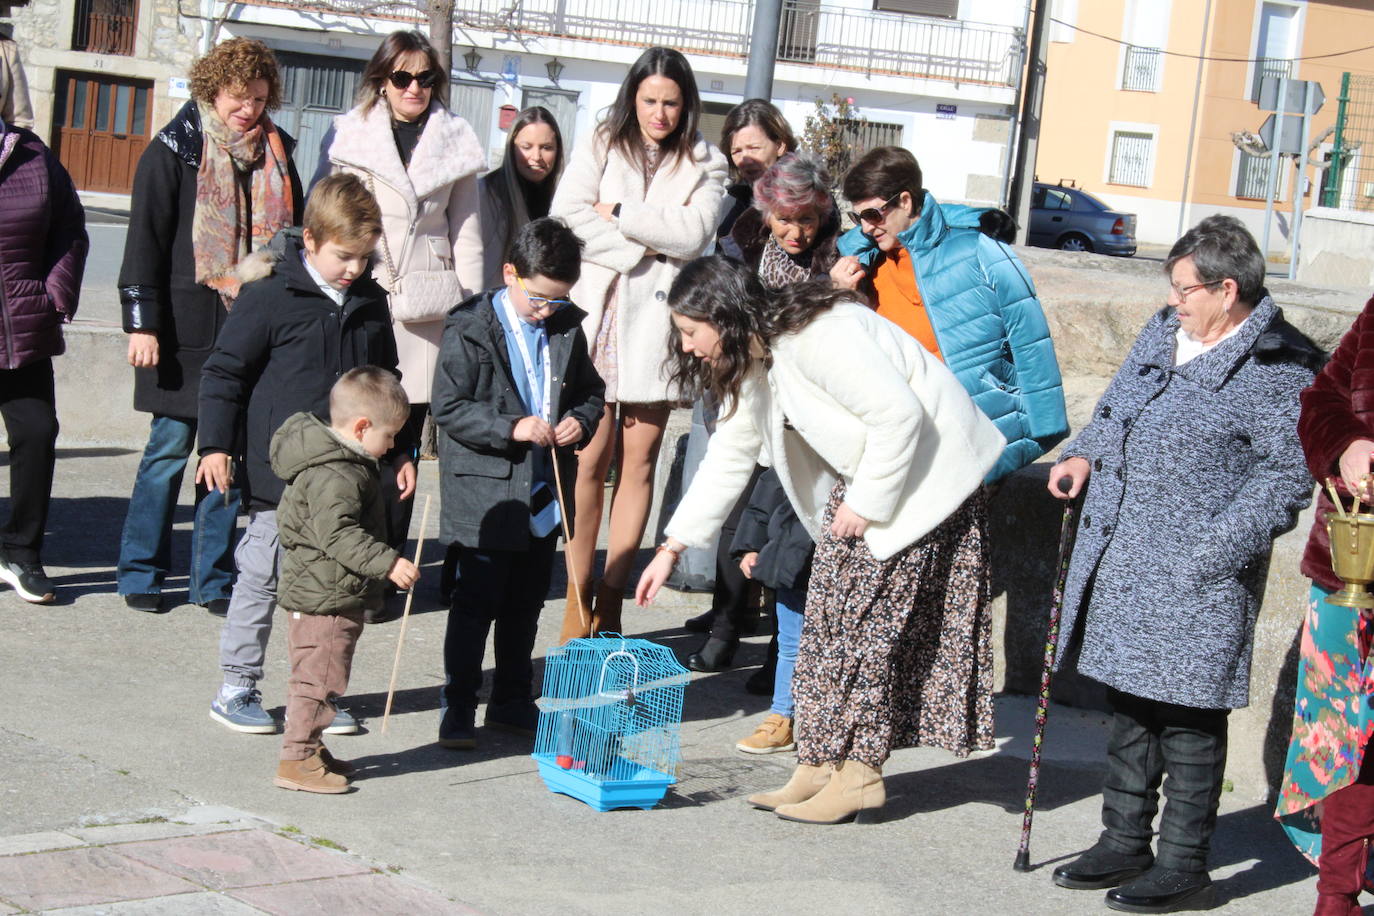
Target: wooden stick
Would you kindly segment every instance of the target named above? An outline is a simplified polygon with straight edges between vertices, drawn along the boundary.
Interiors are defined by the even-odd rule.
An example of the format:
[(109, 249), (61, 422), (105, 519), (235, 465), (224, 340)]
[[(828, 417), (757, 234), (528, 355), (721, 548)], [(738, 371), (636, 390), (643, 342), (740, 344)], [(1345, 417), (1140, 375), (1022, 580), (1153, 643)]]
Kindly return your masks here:
[(1332, 478), (1328, 477), (1325, 481), (1325, 486), (1338, 514), (1342, 519), (1346, 518), (1346, 513)]
[[(407, 592), (396, 648), (391, 676), (387, 694), (381, 731), (383, 735), (387, 733), (391, 708), (398, 675), (402, 649), (413, 599), (414, 585)], [(421, 555), (430, 509), (432, 494), (427, 494), (425, 501), (421, 524), (413, 563), (418, 568), (421, 562)]]
[(559, 505), (561, 521), (565, 543), (564, 553), (567, 570), (578, 605), (580, 619), (589, 636), (595, 636), (590, 632), (592, 623), (587, 617), (585, 610), (586, 605), (583, 599), (580, 586), (580, 578), (573, 567), (572, 557), (569, 552), (571, 537), (568, 521), (568, 517), (557, 453), (557, 446), (553, 445), (550, 450), (555, 480), (555, 494)]

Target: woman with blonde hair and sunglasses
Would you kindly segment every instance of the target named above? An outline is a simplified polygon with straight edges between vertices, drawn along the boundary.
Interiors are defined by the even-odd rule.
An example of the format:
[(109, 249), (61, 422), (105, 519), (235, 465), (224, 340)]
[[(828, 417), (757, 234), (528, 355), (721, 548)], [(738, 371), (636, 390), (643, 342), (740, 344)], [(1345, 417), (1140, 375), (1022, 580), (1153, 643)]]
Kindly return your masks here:
[[(337, 118), (324, 143), (316, 180), (331, 172), (348, 171), (361, 177), (378, 200), (384, 229), (374, 259), (374, 275), (388, 292), (403, 385), (412, 404), (411, 416), (399, 440), (419, 443), (446, 313), (482, 287), (483, 245), (480, 227), (478, 175), (485, 167), (485, 152), (470, 124), (446, 108), (449, 78), (430, 42), (418, 31), (397, 31), (385, 38), (362, 73), (357, 106)], [(413, 454), (396, 456), (397, 475), (383, 474), (383, 484), (388, 491), (388, 540), (395, 546), (405, 541), (409, 527), (414, 485)]]

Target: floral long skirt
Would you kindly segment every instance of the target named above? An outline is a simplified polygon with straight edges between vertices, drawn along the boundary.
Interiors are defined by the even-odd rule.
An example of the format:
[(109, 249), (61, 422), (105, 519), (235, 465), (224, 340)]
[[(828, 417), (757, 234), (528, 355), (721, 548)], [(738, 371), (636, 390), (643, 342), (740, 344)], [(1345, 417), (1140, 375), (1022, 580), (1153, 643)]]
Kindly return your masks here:
[(1302, 634), (1292, 736), (1275, 814), (1284, 830), (1299, 851), (1316, 864), (1321, 850), (1321, 802), (1333, 793), (1353, 783), (1359, 775), (1367, 743), (1374, 732), (1374, 713), (1369, 706), (1374, 697), (1374, 671), (1360, 644), (1367, 646), (1374, 626), (1358, 609), (1334, 605), (1325, 600), (1332, 593), (1314, 582)]
[(843, 481), (833, 489), (824, 516), (825, 533), (817, 545), (793, 683), (799, 763), (813, 765), (849, 759), (880, 767), (894, 749), (920, 745), (942, 747), (958, 756), (993, 747), (991, 619), (985, 491), (981, 487), (931, 533), (883, 562), (875, 559), (862, 538), (836, 538), (827, 530), (845, 491)]

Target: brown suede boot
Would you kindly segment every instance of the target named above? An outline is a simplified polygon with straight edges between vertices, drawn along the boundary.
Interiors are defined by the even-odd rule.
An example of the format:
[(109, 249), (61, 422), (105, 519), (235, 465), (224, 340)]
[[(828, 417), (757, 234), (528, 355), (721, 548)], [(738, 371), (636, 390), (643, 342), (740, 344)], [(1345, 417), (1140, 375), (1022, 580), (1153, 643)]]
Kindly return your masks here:
[(281, 760), (273, 784), (282, 788), (324, 794), (341, 794), (349, 791), (349, 780), (344, 776), (329, 770), (320, 753), (318, 752), (303, 760)]
[(330, 772), (350, 778), (356, 771), (356, 767), (349, 761), (338, 759), (326, 748), (322, 745), (319, 750), (319, 754), (325, 766)]
[(567, 592), (565, 614), (559, 638), (560, 644), (566, 644), (570, 639), (587, 637), (592, 630), (593, 612), (591, 604), (592, 596), (592, 585), (590, 580), (580, 583), (580, 597), (571, 580)]
[(805, 802), (777, 806), (774, 813), (785, 820), (816, 824), (838, 824), (852, 819), (859, 823), (878, 821), (885, 801), (885, 790), (880, 770), (856, 760), (845, 760), (835, 768), (833, 775), (824, 788)]
[(597, 584), (592, 636), (605, 632), (622, 633), (622, 608), (624, 587), (616, 588), (603, 581)]
[(775, 791), (755, 794), (747, 798), (747, 802), (754, 807), (767, 811), (774, 811), (778, 806), (795, 804), (806, 801), (821, 791), (831, 781), (832, 765), (828, 763), (820, 766), (798, 765), (786, 785)]

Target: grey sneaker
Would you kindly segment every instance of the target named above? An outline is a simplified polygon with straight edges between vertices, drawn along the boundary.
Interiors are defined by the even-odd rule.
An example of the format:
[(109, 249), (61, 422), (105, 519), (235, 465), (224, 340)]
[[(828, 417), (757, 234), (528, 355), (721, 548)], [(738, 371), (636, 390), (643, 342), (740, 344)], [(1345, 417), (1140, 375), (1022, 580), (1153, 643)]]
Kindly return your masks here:
[(277, 722), (262, 708), (260, 692), (256, 689), (250, 689), (245, 693), (237, 695), (224, 702), (218, 694), (210, 707), (210, 718), (233, 730), (245, 733), (260, 734), (275, 734), (278, 730)]
[(335, 710), (335, 716), (331, 724), (324, 729), (324, 734), (337, 735), (345, 735), (356, 734), (359, 730), (359, 724), (355, 717), (341, 704), (336, 701), (332, 703)]

